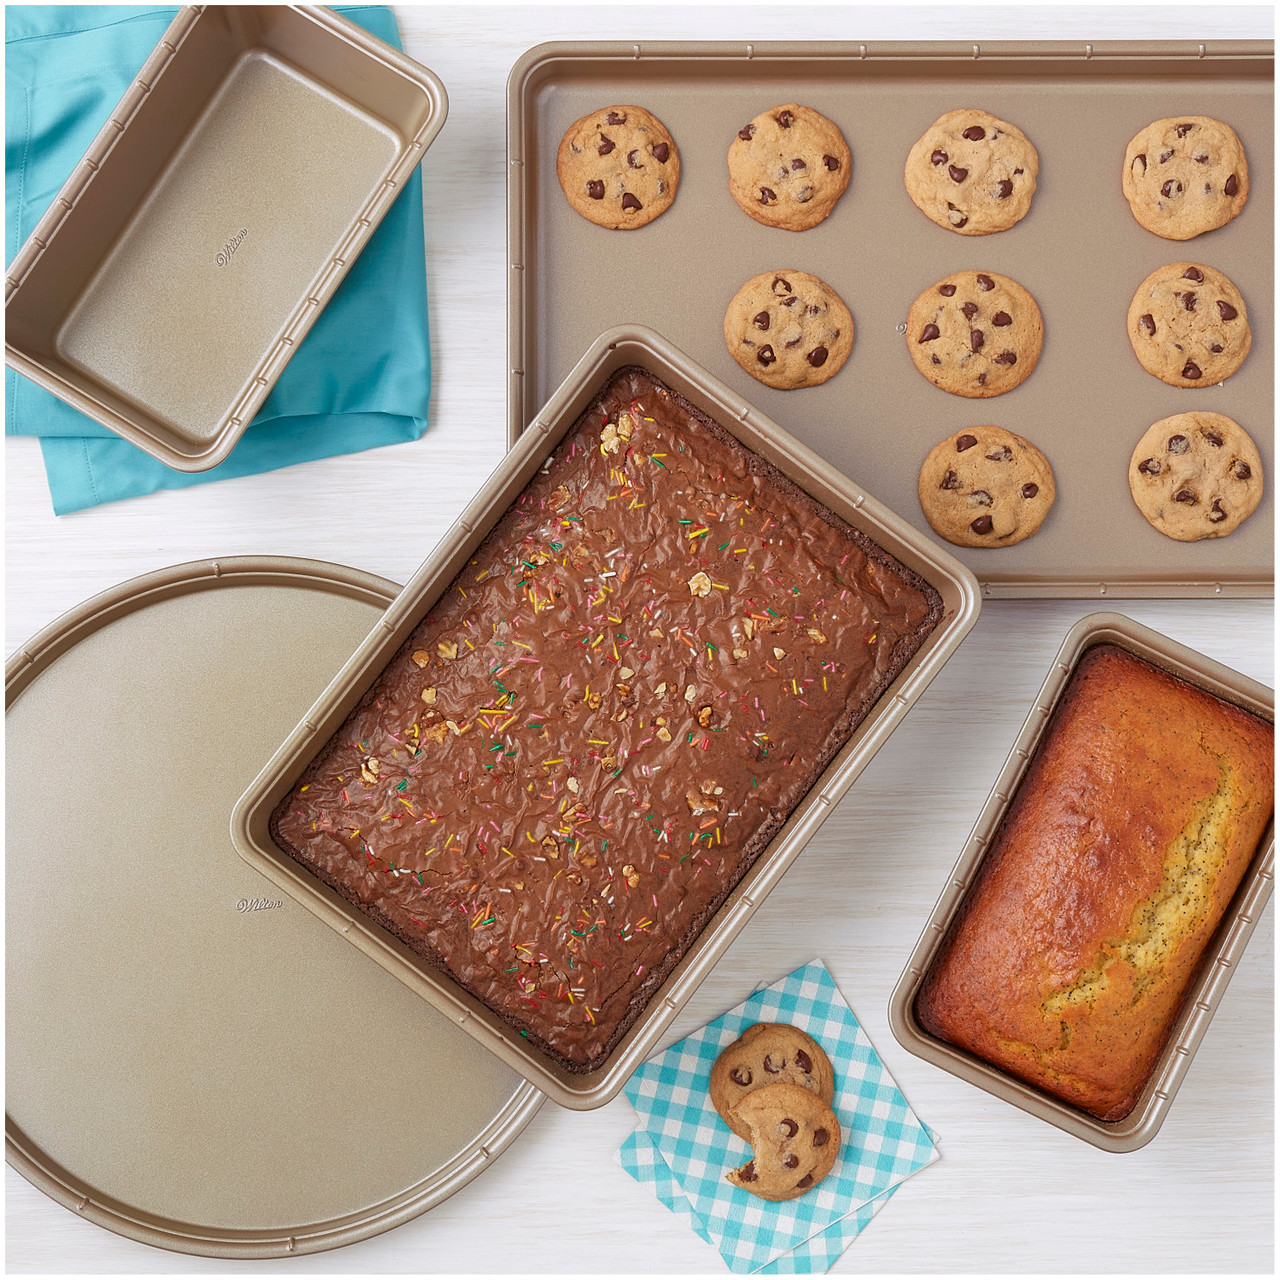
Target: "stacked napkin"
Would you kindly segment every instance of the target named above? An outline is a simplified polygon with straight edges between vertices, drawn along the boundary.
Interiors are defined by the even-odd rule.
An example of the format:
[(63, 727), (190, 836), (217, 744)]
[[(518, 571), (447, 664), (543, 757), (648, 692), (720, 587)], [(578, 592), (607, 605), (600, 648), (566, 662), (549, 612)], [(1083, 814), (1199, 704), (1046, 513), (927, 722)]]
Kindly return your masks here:
[[(911, 1110), (821, 961), (815, 959), (642, 1065), (625, 1088), (640, 1123), (618, 1153), (623, 1168), (721, 1253), (732, 1272), (786, 1274), (827, 1270), (905, 1180), (940, 1157), (932, 1136)], [(752, 1149), (719, 1118), (709, 1096), (710, 1069), (720, 1052), (756, 1022), (786, 1022), (801, 1028), (822, 1046), (832, 1063), (836, 1084), (833, 1105), (844, 1134), (837, 1166), (813, 1191), (795, 1200), (769, 1203), (727, 1183), (725, 1173), (750, 1159)]]
[[(313, 326), (228, 461), (200, 474), (175, 472), (11, 370), (6, 369), (6, 434), (39, 436), (56, 514), (145, 493), (266, 471), (299, 462), (418, 438), (426, 428), (430, 381), (421, 176), (417, 170)], [(12, 260), (164, 32), (178, 9), (115, 5), (6, 6), (6, 263)], [(335, 11), (399, 48), (399, 31), (388, 7), (337, 6)]]

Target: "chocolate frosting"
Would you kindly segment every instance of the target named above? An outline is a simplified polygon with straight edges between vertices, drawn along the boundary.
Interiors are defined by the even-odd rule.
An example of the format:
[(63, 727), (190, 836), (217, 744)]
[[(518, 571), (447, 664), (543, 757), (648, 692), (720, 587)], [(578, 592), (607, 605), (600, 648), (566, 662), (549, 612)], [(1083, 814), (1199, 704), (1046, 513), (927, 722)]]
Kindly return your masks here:
[(577, 1072), (596, 1068), (942, 614), (934, 590), (646, 372), (633, 368), (616, 373), (272, 816), (272, 834), (281, 846), (559, 1060)]

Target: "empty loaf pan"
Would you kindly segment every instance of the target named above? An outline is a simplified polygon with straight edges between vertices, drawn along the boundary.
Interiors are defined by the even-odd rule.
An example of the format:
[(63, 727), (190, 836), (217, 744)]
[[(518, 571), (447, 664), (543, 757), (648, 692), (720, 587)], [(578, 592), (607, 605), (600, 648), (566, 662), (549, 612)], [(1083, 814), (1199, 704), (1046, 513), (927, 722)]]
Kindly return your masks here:
[[(1106, 1122), (925, 1031), (916, 1005), (921, 988), (979, 873), (1024, 775), (1082, 656), (1097, 645), (1114, 645), (1270, 723), (1274, 718), (1274, 691), (1116, 612), (1096, 613), (1083, 618), (1069, 632), (981, 812), (961, 856), (890, 999), (890, 1021), (896, 1037), (910, 1052), (1106, 1151), (1125, 1152), (1141, 1148), (1157, 1134), (1272, 889), (1274, 858), (1274, 821), (1269, 821), (1240, 883), (1204, 951), (1156, 1062), (1131, 1111), (1120, 1119)], [(1169, 725), (1171, 735), (1181, 731), (1177, 725)]]
[[(438, 1008), (449, 1013), (483, 1044), (559, 1103), (582, 1110), (607, 1103), (634, 1069), (652, 1050), (674, 1017), (885, 739), (950, 656), (975, 620), (980, 607), (976, 579), (946, 552), (866, 494), (649, 329), (621, 326), (600, 336), (506, 457), (436, 550), (413, 577), (379, 624), (240, 800), (232, 817), (232, 837), (241, 853), (252, 865), (330, 924), (342, 932), (362, 950)], [(425, 701), (443, 707), (450, 696), (448, 684), (453, 680), (452, 669), (442, 670), (441, 663), (458, 658), (457, 646), (442, 640), (428, 642), (427, 650), (400, 653), (418, 624), (434, 609), (447, 592), (449, 598), (456, 599), (451, 589), (459, 572), (468, 566), (482, 542), (508, 509), (522, 495), (527, 484), (549, 463), (552, 453), (569, 434), (586, 409), (615, 372), (626, 367), (639, 365), (695, 406), (731, 436), (762, 457), (802, 490), (864, 534), (913, 572), (923, 578), (941, 597), (941, 617), (897, 676), (881, 694), (851, 735), (833, 755), (822, 756), (829, 761), (800, 800), (788, 802), (775, 817), (771, 813), (767, 826), (759, 828), (772, 833), (740, 880), (723, 897), (716, 907), (712, 898), (706, 910), (712, 913), (680, 961), (644, 994), (648, 1004), (613, 1045), (593, 1050), (591, 1057), (585, 1054), (574, 1066), (545, 1052), (521, 1034), (521, 1030), (473, 996), (393, 934), (333, 891), (272, 839), (272, 814), (394, 658), (407, 681), (420, 675), (431, 697)], [(705, 813), (717, 808), (714, 797), (704, 803), (695, 791), (694, 799), (685, 810), (686, 794), (695, 781), (705, 780), (705, 766), (697, 773), (697, 761), (709, 759), (696, 744), (684, 751), (686, 741), (693, 741), (691, 732), (686, 739), (685, 729), (691, 726), (694, 704), (674, 686), (669, 696), (656, 684), (669, 678), (664, 665), (677, 666), (677, 659), (670, 657), (666, 650), (651, 659), (646, 657), (646, 650), (654, 656), (653, 641), (642, 639), (646, 632), (628, 624), (614, 642), (623, 645), (621, 662), (625, 663), (627, 656), (637, 653), (640, 671), (623, 673), (619, 665), (619, 680), (628, 680), (634, 675), (634, 690), (620, 694), (618, 687), (612, 685), (612, 675), (605, 676), (601, 687), (600, 676), (615, 669), (612, 660), (605, 658), (610, 646), (598, 648), (594, 678), (584, 693), (582, 678), (572, 685), (575, 700), (589, 696), (591, 690), (603, 687), (610, 698), (614, 696), (640, 698), (635, 715), (646, 719), (660, 709), (673, 718), (669, 723), (678, 732), (671, 750), (680, 754), (666, 761), (673, 768), (678, 764), (680, 772), (676, 789), (668, 794), (672, 804), (664, 810), (664, 817), (678, 809), (682, 820), (689, 818), (689, 810), (698, 814), (698, 823), (705, 821)], [(476, 839), (485, 838), (512, 858), (518, 851), (507, 846), (519, 846), (518, 852), (530, 863), (527, 869), (504, 861), (480, 877), (485, 881), (484, 896), (491, 895), (495, 904), (507, 903), (501, 913), (518, 920), (526, 899), (504, 898), (498, 885), (512, 884), (515, 891), (525, 890), (527, 886), (503, 878), (509, 865), (513, 874), (551, 876), (553, 867), (574, 873), (597, 865), (596, 850), (599, 848), (599, 872), (590, 872), (592, 878), (603, 874), (614, 857), (622, 874), (615, 882), (610, 871), (608, 887), (590, 890), (611, 903), (615, 894), (625, 906), (629, 888), (622, 881), (626, 872), (634, 875), (635, 868), (624, 865), (632, 845), (621, 845), (618, 839), (612, 841), (614, 848), (606, 855), (599, 838), (610, 833), (594, 830), (584, 851), (593, 856), (581, 858), (576, 836), (565, 836), (565, 845), (558, 846), (551, 840), (553, 862), (542, 856), (547, 851), (542, 829), (530, 835), (531, 822), (522, 816), (511, 834), (488, 835), (489, 820), (495, 816), (502, 818), (505, 824), (508, 805), (496, 814), (491, 810), (476, 809)], [(671, 836), (644, 843), (644, 859), (663, 857), (663, 851), (670, 848), (668, 868), (674, 868), (691, 854), (686, 824)], [(366, 764), (375, 780), (377, 767), (393, 782), (398, 770), (443, 769), (447, 766), (431, 764), (430, 754), (421, 765), (393, 764), (396, 749), (389, 745), (378, 753), (383, 757), (381, 764), (361, 763), (361, 777), (354, 780), (361, 787), (369, 778), (364, 776)], [(526, 755), (509, 768), (520, 771), (512, 775), (512, 794), (523, 793), (525, 781), (556, 776), (564, 771), (565, 762), (559, 759), (545, 761), (545, 768), (557, 766), (556, 773), (546, 773), (542, 764), (521, 763)], [(705, 687), (715, 689), (715, 673), (730, 659), (727, 651), (709, 655), (703, 667), (698, 667), (681, 649), (679, 662), (687, 665), (690, 681), (705, 681), (697, 672), (706, 670)], [(540, 677), (542, 667), (521, 669), (528, 673), (527, 678), (517, 672), (515, 679), (522, 710), (541, 704)], [(544, 626), (521, 605), (524, 636), (519, 631), (505, 631), (494, 639), (506, 643), (518, 643), (522, 639), (542, 645)], [(629, 776), (650, 776), (643, 753), (637, 754), (644, 743), (637, 740), (631, 757), (634, 763), (626, 764)], [(505, 663), (519, 658), (502, 657), (498, 676), (476, 677), (477, 687), (487, 690), (485, 697), (498, 697), (488, 682), (504, 678), (508, 681)], [(596, 786), (596, 765), (584, 760), (593, 751), (603, 757), (603, 749), (583, 746), (584, 776), (590, 789)], [(558, 726), (567, 723), (558, 717), (580, 714), (554, 707), (556, 700), (569, 697), (559, 692), (551, 699), (552, 710), (534, 716), (535, 721), (554, 715)], [(711, 545), (704, 554), (714, 577), (714, 566), (730, 556), (730, 541), (719, 551)], [(547, 563), (546, 581), (534, 584), (546, 596), (557, 581), (560, 565)], [(550, 510), (559, 511), (565, 503), (573, 500), (563, 485), (547, 497)], [(679, 443), (678, 436), (672, 453), (651, 454), (652, 476), (668, 474), (661, 457), (670, 461)], [(674, 594), (660, 596), (657, 606), (659, 615), (672, 622), (671, 611), (677, 608)], [(734, 477), (725, 476), (711, 482), (721, 496), (736, 493)], [(565, 535), (562, 546), (552, 546), (557, 556), (568, 557), (585, 548), (579, 543), (568, 546), (573, 539)], [(554, 795), (547, 805), (534, 804), (539, 811), (552, 808), (558, 800), (562, 813), (571, 798), (564, 792)], [(488, 622), (473, 634), (488, 660)], [(414, 740), (418, 736), (405, 725), (397, 728), (395, 742)], [(599, 768), (619, 771), (626, 760), (601, 761)], [(695, 581), (690, 586), (688, 595), (683, 592), (684, 571), (681, 569), (680, 594), (687, 600), (698, 593)], [(403, 823), (411, 836), (414, 824), (429, 817), (412, 814)], [(745, 731), (737, 727), (738, 722), (726, 713), (725, 722), (737, 735)], [(518, 718), (522, 728), (539, 730), (541, 723), (523, 725), (530, 713), (521, 714)], [(874, 643), (874, 633), (868, 638), (859, 633), (848, 643)], [(488, 912), (477, 911), (473, 927), (493, 923), (483, 918)], [(477, 757), (480, 761), (496, 761), (500, 766), (503, 759), (481, 752)], [(613, 714), (613, 704), (609, 703), (604, 714), (613, 723), (623, 717)], [(802, 535), (799, 527), (784, 536), (797, 539), (802, 536), (821, 536), (816, 532)], [(671, 730), (662, 728), (665, 721), (653, 720), (655, 736)], [(372, 831), (381, 819), (371, 818), (367, 829), (363, 819), (357, 827)], [(489, 576), (488, 566), (468, 570), (482, 578)], [(655, 871), (654, 888), (665, 893), (663, 879)], [(438, 704), (434, 673), (443, 671)], [(820, 639), (797, 640), (798, 644), (821, 644), (827, 641), (824, 635)], [(740, 535), (736, 518), (725, 536)], [(521, 649), (494, 649), (497, 654), (521, 654)], [(423, 727), (439, 722), (421, 712)], [(638, 515), (619, 518), (639, 523), (648, 518)], [(693, 574), (697, 564), (691, 550), (688, 572)], [(566, 1020), (576, 1012), (581, 1026), (581, 1011), (562, 1010)], [(715, 584), (708, 578), (702, 594), (710, 594)], [(695, 540), (705, 529), (692, 528), (689, 536)], [(833, 637), (832, 657), (839, 657), (841, 652)], [(602, 530), (608, 543), (613, 541), (614, 530)], [(602, 440), (602, 452), (619, 441)], [(782, 766), (776, 759), (771, 765), (775, 777)], [(650, 968), (661, 974), (666, 970), (655, 961)], [(680, 649), (675, 635), (668, 638), (673, 649)], [(762, 750), (750, 758), (762, 761), (767, 751)], [(592, 927), (589, 922), (579, 924), (583, 935)], [(515, 961), (509, 973), (524, 974)], [(632, 502), (644, 505), (644, 496), (634, 496)], [(771, 644), (780, 645), (781, 637), (769, 636)], [(553, 622), (556, 635), (566, 623)], [(600, 580), (617, 577), (614, 573), (602, 573)], [(666, 570), (653, 574), (666, 582)], [(546, 688), (561, 688), (553, 678)], [(384, 873), (382, 861), (376, 862), (380, 877)], [(475, 711), (467, 710), (467, 717), (481, 718)], [(745, 534), (749, 539), (758, 536), (749, 528)], [(867, 572), (874, 576), (879, 571), (868, 565)], [(659, 698), (667, 699), (662, 708), (655, 705)], [(565, 507), (565, 515), (573, 516), (573, 507)], [(468, 632), (460, 630), (456, 634), (466, 640)], [(756, 635), (756, 644), (762, 646), (763, 635)], [(645, 480), (635, 482), (644, 485), (661, 482)], [(803, 629), (794, 629), (796, 637), (803, 637)], [(397, 875), (414, 873), (401, 867)], [(620, 830), (630, 819), (620, 818)], [(545, 871), (538, 870), (537, 863), (546, 863)], [(644, 922), (637, 920), (635, 928), (645, 928)], [(422, 827), (418, 834), (430, 832), (430, 827)], [(783, 825), (787, 807), (794, 804)], [(422, 850), (424, 858), (436, 850)], [(582, 954), (579, 954), (578, 969), (583, 967)], [(709, 720), (697, 720), (701, 726), (711, 723)], [(641, 784), (641, 789), (651, 789), (650, 783)], [(718, 731), (714, 727), (705, 731), (707, 735)], [(584, 740), (594, 742), (601, 733)], [(575, 753), (556, 750), (555, 755)], [(477, 806), (485, 796), (476, 795)], [(696, 521), (680, 521), (693, 527)], [(746, 740), (734, 737), (723, 742)], [(380, 854), (385, 841), (378, 841)], [(568, 924), (577, 925), (576, 915)], [(531, 573), (537, 573), (536, 565), (531, 565)], [(534, 842), (526, 846), (524, 836)], [(564, 783), (567, 792), (576, 790)], [(646, 630), (656, 622), (644, 623)], [(634, 643), (634, 648), (625, 648), (626, 643)], [(434, 654), (440, 648), (440, 662)], [(638, 836), (644, 842), (647, 831)], [(612, 937), (611, 926), (604, 933)], [(537, 915), (536, 905), (528, 908)], [(478, 765), (470, 767), (479, 775)], [(602, 644), (598, 637), (592, 646)], [(493, 712), (503, 718), (506, 712)], [(488, 750), (499, 750), (497, 743)], [(417, 860), (416, 849), (410, 860)], [(505, 980), (516, 984), (516, 977)], [(472, 579), (467, 580), (467, 588), (472, 586)], [(774, 657), (783, 651), (776, 648)], [(539, 791), (547, 789), (545, 781)], [(633, 859), (637, 863), (643, 862), (639, 857)], [(676, 525), (675, 520), (663, 524)], [(310, 788), (314, 776), (306, 784)], [(527, 577), (530, 571), (520, 570)], [(541, 607), (550, 607), (546, 600)]]
[(224, 460), (444, 123), (444, 88), (430, 71), (326, 8), (293, 6), (189, 6), (182, 9), (12, 264), (6, 277), (6, 360), (13, 368), (176, 470), (203, 471)]

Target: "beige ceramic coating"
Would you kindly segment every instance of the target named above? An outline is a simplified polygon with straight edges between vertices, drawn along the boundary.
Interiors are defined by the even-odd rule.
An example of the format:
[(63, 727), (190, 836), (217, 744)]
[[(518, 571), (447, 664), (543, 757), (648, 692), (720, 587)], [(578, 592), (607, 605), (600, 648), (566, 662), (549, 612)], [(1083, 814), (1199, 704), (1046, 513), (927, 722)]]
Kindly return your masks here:
[(916, 1016), (915, 1002), (922, 980), (978, 872), (1007, 807), (1080, 657), (1095, 644), (1114, 644), (1270, 722), (1274, 720), (1274, 690), (1120, 614), (1107, 612), (1087, 615), (1068, 632), (954, 868), (891, 996), (888, 1016), (896, 1039), (910, 1052), (1093, 1145), (1112, 1152), (1130, 1152), (1150, 1143), (1160, 1128), (1272, 890), (1274, 874), (1274, 822), (1268, 826), (1242, 882), (1202, 961), (1200, 976), (1187, 990), (1179, 1017), (1133, 1111), (1121, 1121), (1105, 1123), (924, 1032)]
[[(1155, 420), (1189, 408), (1212, 408), (1245, 423), (1271, 423), (1274, 411), (1274, 165), (1254, 163), (1248, 205), (1237, 219), (1193, 243), (1251, 299), (1254, 353), (1222, 389), (1175, 390), (1150, 377), (1134, 359), (1124, 332), (1126, 311), (1140, 280), (1181, 252), (1135, 222), (1121, 188), (1121, 165), (1129, 140), (1152, 121), (1189, 109), (1231, 123), (1251, 157), (1271, 156), (1274, 136), (1273, 47), (1270, 41), (993, 42), (652, 42), (622, 40), (541, 45), (517, 61), (508, 83), (509, 439), (514, 441), (589, 342), (609, 324), (652, 326), (844, 473), (869, 477), (880, 500), (932, 538), (915, 493), (920, 464), (937, 441), (976, 422), (992, 422), (1035, 442), (1053, 464), (1059, 490), (1053, 516), (1033, 539), (997, 549), (956, 549), (992, 597), (1263, 596), (1273, 593), (1274, 498), (1269, 495), (1233, 537), (1181, 544), (1154, 538), (1128, 494), (1127, 465), (1133, 442)], [(971, 403), (942, 394), (914, 372), (901, 330), (913, 300), (929, 285), (966, 268), (995, 270), (1023, 284), (1043, 312), (1045, 342), (1034, 375), (975, 415)], [(602, 101), (638, 102), (661, 117), (682, 147), (681, 192), (674, 206), (640, 236), (602, 239), (566, 207), (554, 173), (555, 150), (567, 125)], [(911, 203), (902, 167), (911, 146), (944, 113), (971, 105), (1018, 125), (1040, 154), (1039, 187), (1026, 216), (1007, 230), (974, 239), (934, 225)], [(791, 393), (759, 385), (732, 362), (721, 336), (724, 307), (744, 280), (784, 260), (835, 288), (858, 321), (857, 343), (841, 373), (825, 385)], [(788, 100), (808, 104), (839, 125), (853, 155), (851, 182), (826, 221), (789, 235), (746, 219), (726, 188), (724, 156), (738, 129), (758, 114)], [(1274, 441), (1259, 430), (1254, 433), (1268, 473), (1274, 464)]]
[(181, 10), (63, 189), (10, 265), (6, 278), (6, 363), (174, 469), (201, 472), (228, 456), (293, 353), (421, 159), (445, 120), (445, 89), (430, 71), (325, 7), (189, 6)]
[[(259, 757), (271, 750), (379, 617), (397, 588), (383, 579), (341, 566), (277, 557), (229, 557), (148, 573), (79, 605), (14, 653), (6, 670), (7, 930), (6, 1160), (28, 1180), (84, 1220), (156, 1247), (223, 1258), (281, 1258), (341, 1246), (387, 1230), (437, 1204), (481, 1171), (515, 1139), (543, 1100), (539, 1093), (299, 908), (235, 856), (226, 818)], [(64, 758), (70, 724), (81, 743), (70, 803), (49, 804), (50, 763)], [(48, 909), (51, 849), (59, 867), (55, 907)]]
[[(955, 560), (652, 331), (628, 325), (601, 334), (405, 588), (379, 624), (241, 797), (232, 816), (232, 836), (240, 855), (288, 895), (296, 899), (561, 1105), (584, 1110), (603, 1105), (617, 1094), (758, 906), (975, 623), (979, 606), (976, 578)], [(943, 597), (943, 619), (833, 759), (688, 950), (600, 1068), (577, 1074), (534, 1048), (507, 1023), (306, 871), (270, 840), (269, 817), (507, 509), (542, 466), (613, 372), (629, 364), (643, 367), (772, 464), (796, 484), (928, 581)]]

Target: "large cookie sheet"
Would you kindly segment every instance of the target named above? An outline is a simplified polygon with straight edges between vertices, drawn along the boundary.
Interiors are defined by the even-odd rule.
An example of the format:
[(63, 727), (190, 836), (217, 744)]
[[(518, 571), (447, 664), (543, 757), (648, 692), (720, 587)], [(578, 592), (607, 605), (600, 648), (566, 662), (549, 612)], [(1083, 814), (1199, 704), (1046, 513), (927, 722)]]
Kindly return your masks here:
[[(977, 574), (987, 596), (1265, 596), (1273, 594), (1274, 320), (1273, 44), (1255, 42), (957, 43), (551, 43), (530, 50), (514, 67), (508, 84), (510, 441), (515, 439), (597, 334), (616, 323), (650, 324), (845, 473), (859, 477), (892, 509), (932, 536), (915, 494), (920, 463), (933, 444), (965, 426), (995, 423), (1027, 437), (1048, 455), (1057, 476), (1058, 501), (1038, 535), (1017, 546), (990, 550), (947, 547)], [(1193, 408), (1224, 412), (1250, 431), (1263, 457), (1269, 487), (1256, 514), (1229, 538), (1186, 544), (1167, 539), (1146, 523), (1129, 496), (1126, 466), (1137, 440), (1155, 420)], [(1035, 373), (1018, 389), (987, 400), (967, 400), (932, 387), (912, 366), (900, 328), (916, 295), (943, 276), (970, 267), (1009, 274), (1034, 294), (1045, 318), (1045, 348)], [(1008, 232), (966, 238), (934, 225), (909, 201), (902, 178), (907, 150), (939, 114), (965, 106), (981, 107), (1022, 127), (1040, 151), (1039, 186), (1029, 215)], [(1237, 129), (1250, 161), (1251, 199), (1234, 223), (1186, 242), (1164, 240), (1137, 225), (1119, 188), (1127, 141), (1150, 120), (1182, 113), (1215, 116)], [(1159, 265), (1183, 260), (1208, 263), (1231, 277), (1247, 302), (1254, 348), (1241, 370), (1224, 384), (1188, 390), (1165, 386), (1138, 365), (1124, 332), (1127, 307), (1138, 284)], [(555, 151), (568, 124), (597, 107), (616, 103), (643, 104), (668, 125), (682, 153), (681, 186), (673, 208), (644, 229), (611, 233), (572, 212), (555, 178)], [(764, 109), (793, 100), (813, 106), (839, 123), (853, 151), (852, 183), (830, 218), (809, 232), (795, 233), (758, 225), (729, 195), (726, 154), (736, 129)], [(858, 330), (853, 352), (842, 372), (821, 387), (780, 392), (755, 381), (731, 360), (722, 337), (723, 313), (738, 286), (758, 271), (804, 269), (827, 280), (848, 303)]]

